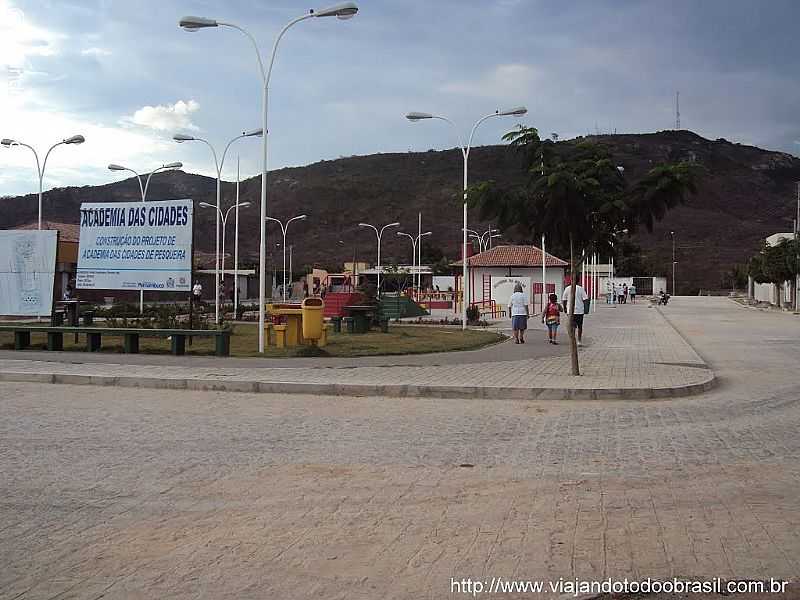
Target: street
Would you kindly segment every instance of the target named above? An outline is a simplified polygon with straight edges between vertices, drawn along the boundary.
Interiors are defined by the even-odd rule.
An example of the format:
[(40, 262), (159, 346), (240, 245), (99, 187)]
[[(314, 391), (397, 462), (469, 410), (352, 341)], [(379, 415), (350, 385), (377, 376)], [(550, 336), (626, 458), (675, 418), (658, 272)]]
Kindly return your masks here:
[(800, 573), (800, 375), (800, 317), (742, 308), (726, 298), (674, 298), (662, 312), (716, 373), (719, 384), (712, 392), (684, 399), (637, 401), (540, 401), (322, 397), (15, 383), (0, 383), (0, 598), (445, 598), (451, 594), (451, 578), (526, 580), (652, 578), (796, 579)]

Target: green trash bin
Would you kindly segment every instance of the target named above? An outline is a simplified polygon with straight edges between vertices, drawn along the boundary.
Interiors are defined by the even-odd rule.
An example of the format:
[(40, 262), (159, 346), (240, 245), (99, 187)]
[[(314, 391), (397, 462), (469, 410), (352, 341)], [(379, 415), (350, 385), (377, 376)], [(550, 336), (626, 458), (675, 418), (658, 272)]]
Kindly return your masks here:
[(360, 334), (367, 333), (370, 327), (370, 317), (362, 312), (357, 312), (353, 315), (354, 333)]
[(333, 327), (333, 331), (336, 333), (341, 333), (342, 327), (342, 317), (340, 316), (333, 316), (330, 320)]
[(343, 323), (345, 331), (350, 334), (354, 333), (354, 319), (351, 317), (345, 317), (341, 319)]

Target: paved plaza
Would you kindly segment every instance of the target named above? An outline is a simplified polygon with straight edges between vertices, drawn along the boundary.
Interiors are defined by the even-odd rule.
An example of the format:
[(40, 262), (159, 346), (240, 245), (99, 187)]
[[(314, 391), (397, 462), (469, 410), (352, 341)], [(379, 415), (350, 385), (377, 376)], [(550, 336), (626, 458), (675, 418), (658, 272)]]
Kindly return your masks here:
[(5, 352), (0, 355), (0, 379), (92, 384), (216, 390), (431, 397), (536, 399), (571, 398), (587, 399), (620, 397), (647, 398), (698, 393), (711, 387), (714, 375), (701, 358), (658, 309), (641, 304), (613, 307), (602, 305), (597, 313), (586, 317), (585, 346), (580, 349), (582, 377), (572, 378), (566, 332), (562, 329), (561, 346), (547, 345), (545, 332), (534, 317), (526, 345), (515, 345), (512, 340), (477, 351), (402, 357), (381, 357), (342, 359), (276, 359), (258, 362), (258, 358), (225, 360), (184, 357), (174, 362), (155, 356), (143, 358), (109, 354), (93, 355), (67, 354), (66, 361), (48, 352)]
[[(595, 354), (617, 354), (623, 369), (635, 369), (631, 339), (648, 361), (693, 364), (685, 369), (714, 370), (718, 385), (704, 395), (659, 400), (549, 401), (365, 397), (359, 398), (0, 382), (0, 598), (31, 599), (102, 598), (416, 598), (450, 598), (451, 578), (539, 580), (621, 578), (798, 578), (800, 571), (800, 376), (800, 317), (751, 311), (722, 298), (676, 298), (663, 311), (668, 323), (654, 309), (622, 307), (608, 313), (604, 332), (589, 329), (589, 346), (582, 352), (589, 379)], [(696, 349), (660, 347), (651, 334), (625, 332), (657, 322)], [(497, 598), (548, 596), (493, 594)], [(4, 358), (0, 371), (15, 365)]]

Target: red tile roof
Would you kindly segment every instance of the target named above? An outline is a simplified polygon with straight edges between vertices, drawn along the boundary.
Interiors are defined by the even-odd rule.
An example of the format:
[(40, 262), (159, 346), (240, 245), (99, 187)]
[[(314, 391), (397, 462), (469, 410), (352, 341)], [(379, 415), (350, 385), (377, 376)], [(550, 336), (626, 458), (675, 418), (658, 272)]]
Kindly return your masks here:
[[(532, 245), (499, 245), (481, 253), (469, 257), (468, 262), (469, 267), (542, 267), (542, 250)], [(564, 267), (569, 266), (567, 262), (546, 252), (546, 267)], [(452, 264), (460, 266), (463, 262), (459, 260)]]
[[(42, 230), (59, 230), (59, 241), (66, 242), (79, 242), (80, 227), (76, 224), (71, 224), (58, 222), (42, 221)], [(38, 221), (16, 227), (15, 229), (28, 230), (34, 230), (38, 229)]]

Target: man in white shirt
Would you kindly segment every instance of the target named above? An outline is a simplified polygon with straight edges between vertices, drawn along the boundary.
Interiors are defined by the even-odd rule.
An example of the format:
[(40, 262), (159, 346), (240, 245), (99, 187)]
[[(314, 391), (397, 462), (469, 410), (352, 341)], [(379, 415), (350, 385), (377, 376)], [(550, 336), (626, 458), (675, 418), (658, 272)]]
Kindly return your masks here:
[(570, 319), (571, 326), (577, 330), (577, 345), (582, 346), (582, 341), (583, 319), (585, 310), (585, 302), (589, 298), (582, 286), (577, 283), (575, 297), (574, 314), (569, 313), (570, 309), (571, 285), (565, 286), (562, 297), (562, 302), (565, 313), (570, 314)]

